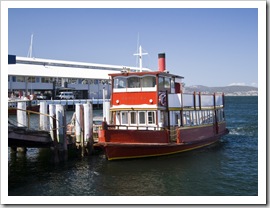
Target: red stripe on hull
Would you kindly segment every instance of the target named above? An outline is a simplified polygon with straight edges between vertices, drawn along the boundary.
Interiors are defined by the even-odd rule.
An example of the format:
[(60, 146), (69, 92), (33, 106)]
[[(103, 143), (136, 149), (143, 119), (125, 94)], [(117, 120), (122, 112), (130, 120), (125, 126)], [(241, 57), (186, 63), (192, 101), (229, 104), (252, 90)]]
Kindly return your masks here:
[(183, 143), (124, 143), (110, 142), (98, 143), (97, 146), (102, 146), (105, 152), (106, 156), (108, 160), (123, 159), (134, 158), (147, 157), (174, 154), (199, 148), (209, 145), (218, 141), (220, 137), (228, 133), (226, 130), (225, 132), (216, 135), (206, 139), (199, 140), (195, 142)]
[(102, 142), (106, 142), (127, 143), (167, 143), (169, 142), (168, 137), (168, 132), (164, 130), (163, 131), (145, 130), (120, 130), (114, 129), (112, 130), (101, 130), (99, 133), (99, 141)]

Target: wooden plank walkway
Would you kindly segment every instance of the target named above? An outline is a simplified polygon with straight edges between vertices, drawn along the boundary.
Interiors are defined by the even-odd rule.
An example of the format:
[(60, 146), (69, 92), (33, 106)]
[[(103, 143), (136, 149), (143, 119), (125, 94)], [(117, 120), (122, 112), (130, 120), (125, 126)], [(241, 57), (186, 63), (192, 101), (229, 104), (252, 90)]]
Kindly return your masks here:
[(20, 147), (35, 147), (39, 148), (44, 147), (51, 147), (53, 146), (53, 142), (51, 139), (50, 133), (47, 131), (34, 130), (30, 130), (25, 127), (21, 127), (9, 126), (8, 133), (8, 146), (11, 147), (15, 147), (13, 146)]

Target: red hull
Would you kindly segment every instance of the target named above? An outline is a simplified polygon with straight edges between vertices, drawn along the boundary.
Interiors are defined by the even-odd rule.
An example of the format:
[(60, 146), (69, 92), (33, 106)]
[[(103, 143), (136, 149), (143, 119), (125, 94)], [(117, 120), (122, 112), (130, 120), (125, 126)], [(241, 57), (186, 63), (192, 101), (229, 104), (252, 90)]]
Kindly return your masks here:
[[(135, 142), (132, 136), (132, 140), (127, 141), (128, 137), (125, 138), (126, 142), (121, 141), (119, 141), (119, 136), (117, 142), (112, 140), (115, 137), (111, 136), (111, 141), (105, 141), (97, 143), (96, 146), (101, 146), (105, 153), (108, 160), (135, 158), (147, 157), (167, 155), (174, 154), (199, 148), (212, 144), (218, 141), (220, 137), (228, 133), (228, 129), (223, 129), (220, 133), (216, 134), (212, 133), (213, 134), (206, 137), (198, 137), (198, 135), (209, 130), (209, 126), (204, 128), (198, 128), (198, 131), (193, 131), (196, 129), (192, 129), (193, 133), (190, 132), (189, 129), (184, 130), (180, 130), (180, 134), (183, 138), (181, 142), (178, 138), (178, 142), (164, 142), (168, 140), (165, 136), (163, 143), (159, 138), (159, 143), (152, 143), (154, 142), (144, 143), (138, 141), (140, 140), (145, 142), (144, 138), (139, 138)], [(157, 139), (156, 137), (152, 138), (147, 137), (148, 141)], [(115, 130), (110, 130), (105, 133), (108, 135)]]

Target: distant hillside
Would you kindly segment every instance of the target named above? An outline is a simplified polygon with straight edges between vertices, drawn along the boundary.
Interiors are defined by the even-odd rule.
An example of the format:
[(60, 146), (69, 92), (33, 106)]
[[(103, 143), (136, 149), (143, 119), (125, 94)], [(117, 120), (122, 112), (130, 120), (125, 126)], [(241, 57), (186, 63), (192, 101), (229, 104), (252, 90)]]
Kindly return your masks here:
[(186, 86), (185, 88), (185, 92), (190, 93), (195, 92), (193, 91), (205, 93), (224, 92), (226, 96), (258, 96), (258, 89), (257, 87), (245, 86), (237, 86), (239, 85), (234, 86), (216, 87), (210, 87), (199, 85), (195, 85), (197, 86)]

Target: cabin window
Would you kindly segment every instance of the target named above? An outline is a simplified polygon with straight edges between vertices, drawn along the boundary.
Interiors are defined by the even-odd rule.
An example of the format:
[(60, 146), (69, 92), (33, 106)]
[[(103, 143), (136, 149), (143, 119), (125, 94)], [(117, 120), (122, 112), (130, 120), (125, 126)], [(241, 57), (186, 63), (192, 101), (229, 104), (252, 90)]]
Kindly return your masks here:
[(213, 123), (213, 111), (208, 111), (209, 113), (209, 123)]
[(171, 117), (171, 124), (174, 126), (180, 126), (181, 125), (180, 112), (178, 111), (170, 111), (171, 115), (170, 113)]
[(170, 89), (171, 85), (171, 78), (167, 77), (159, 77), (159, 90)]
[(165, 77), (164, 82), (164, 88), (169, 89), (170, 87), (170, 85), (171, 79), (167, 77)]
[(196, 125), (200, 125), (200, 120), (199, 111), (195, 111), (196, 115)]
[(207, 122), (207, 111), (202, 111), (201, 119), (201, 123), (204, 124), (208, 123)]
[(214, 113), (213, 110), (203, 110), (205, 111), (198, 112), (199, 125), (200, 124), (212, 124), (213, 122), (213, 117)]
[(139, 118), (139, 123), (140, 125), (145, 124), (146, 124), (145, 113), (144, 111), (140, 111), (138, 112)]
[(140, 76), (122, 77), (116, 77), (114, 78), (113, 87), (115, 90), (121, 92), (126, 91), (130, 92), (137, 91), (155, 91), (156, 89), (156, 77), (152, 75), (148, 76), (147, 75), (142, 77)]
[(158, 79), (159, 85), (159, 89), (164, 89), (164, 77), (159, 77)]
[(171, 93), (175, 93), (175, 85), (174, 78), (172, 78), (171, 81)]
[(197, 115), (197, 124), (200, 125), (201, 125), (201, 111), (196, 111)]
[(116, 77), (118, 78), (114, 78), (114, 88), (126, 88), (126, 84), (127, 80), (125, 77)]
[(155, 87), (156, 85), (156, 77), (152, 76), (146, 76), (144, 77), (143, 77), (141, 81), (142, 81), (142, 87)]
[(217, 115), (218, 119), (217, 117), (218, 121), (222, 121), (222, 114), (220, 110), (217, 110)]
[[(183, 126), (193, 126), (205, 124), (209, 124), (213, 123), (213, 111), (211, 110), (197, 111), (191, 110), (193, 111), (183, 111)], [(180, 118), (180, 115), (179, 116)]]
[[(152, 126), (156, 124), (156, 112), (154, 111), (117, 111), (114, 117), (115, 119), (116, 125), (125, 125), (136, 126), (136, 125), (140, 126), (144, 126), (151, 125)], [(121, 122), (120, 120), (121, 117)]]
[(198, 125), (197, 112), (198, 111), (191, 111), (190, 115), (191, 113), (191, 125)]
[(221, 117), (221, 121), (224, 121), (225, 120), (225, 116), (224, 109), (220, 109)]
[(116, 125), (120, 125), (120, 112), (116, 112)]
[(218, 122), (223, 121), (224, 121), (224, 114), (223, 109), (218, 109), (217, 112), (217, 120)]
[(176, 112), (175, 115), (175, 122), (180, 128), (181, 125), (180, 112)]
[(158, 116), (159, 120), (158, 121), (158, 125), (163, 128), (164, 127), (168, 126), (168, 113), (165, 111), (158, 111)]
[(136, 125), (137, 123), (137, 118), (136, 113), (137, 112), (133, 111), (131, 112), (130, 113), (130, 124), (132, 125)]
[(127, 111), (123, 111), (122, 113), (121, 111), (121, 124), (128, 124), (128, 112)]
[(140, 88), (140, 78), (138, 77), (130, 77), (126, 80), (129, 80), (127, 81), (128, 85), (128, 88)]
[(190, 125), (190, 112), (188, 111), (184, 111), (183, 114), (183, 125), (185, 126)]
[(154, 111), (150, 111), (147, 113), (148, 117), (148, 124), (155, 124), (155, 112)]

